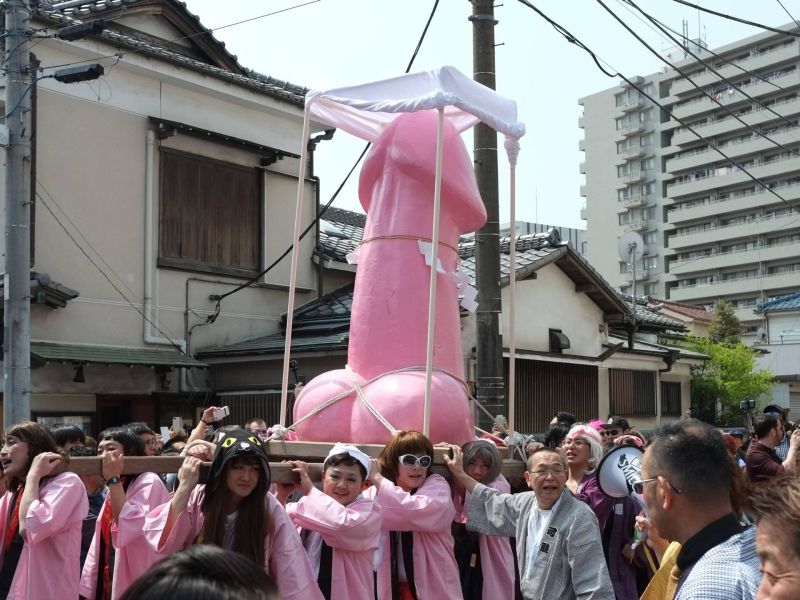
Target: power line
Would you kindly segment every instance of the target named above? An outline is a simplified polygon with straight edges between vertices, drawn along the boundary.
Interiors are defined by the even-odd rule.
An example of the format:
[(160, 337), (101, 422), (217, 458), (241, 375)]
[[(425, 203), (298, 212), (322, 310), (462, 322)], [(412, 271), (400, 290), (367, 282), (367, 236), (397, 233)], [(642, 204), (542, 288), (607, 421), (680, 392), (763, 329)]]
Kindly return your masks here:
[[(697, 55), (692, 52), (686, 47), (686, 52), (724, 82), (732, 87), (736, 87), (735, 83), (723, 75), (710, 64)], [(786, 117), (778, 113), (763, 102), (745, 92), (740, 88), (736, 88), (738, 92), (750, 100), (756, 103), (791, 126), (797, 125)], [(661, 30), (674, 43), (679, 44), (679, 41), (666, 31), (658, 22), (642, 9), (632, 0), (624, 0), (628, 4), (632, 6)], [(691, 82), (697, 89), (701, 89), (686, 74), (685, 78)], [(769, 139), (764, 135), (765, 139)]]
[(613, 69), (606, 61), (600, 59), (593, 51), (561, 25), (553, 20), (527, 0), (517, 0), (522, 4), (533, 10), (554, 27), (566, 40), (587, 52), (595, 63), (600, 71), (610, 78), (619, 77), (688, 130), (700, 140), (705, 142), (714, 150), (744, 173), (751, 179), (763, 187), (770, 193), (791, 208), (795, 208), (779, 194), (773, 190), (764, 182), (750, 173), (747, 169), (722, 151), (710, 140), (699, 134), (696, 130), (683, 120), (675, 116), (672, 112), (630, 79), (617, 71), (613, 73), (604, 67), (602, 63)]
[[(214, 313), (207, 319), (206, 323), (214, 322), (219, 314), (221, 300), (239, 291), (256, 283), (295, 249), (293, 243), (271, 264), (259, 274), (226, 293), (217, 297), (217, 304)], [(367, 143), (359, 156), (330, 199), (311, 222), (303, 231), (299, 237), (301, 241), (311, 230), (332, 204), (364, 157), (371, 144)], [(404, 73), (409, 73), (427, 34), (430, 25), (438, 7), (439, 0), (435, 0), (431, 12)]]
[(756, 22), (736, 17), (726, 13), (718, 12), (684, 0), (673, 0), (674, 2), (691, 7), (703, 12), (748, 25), (769, 31), (792, 37), (800, 37), (800, 33), (781, 29), (769, 26)]
[[(749, 71), (732, 60), (727, 59), (717, 53), (702, 45), (698, 42), (677, 31), (663, 22), (649, 15), (648, 18), (679, 37), (683, 39), (685, 43), (693, 45), (703, 52), (707, 52), (720, 61), (737, 69), (743, 73), (759, 80), (781, 91), (786, 91), (786, 89), (779, 85), (752, 71)], [(629, 0), (616, 0), (620, 3), (626, 2)]]
[(596, 0), (604, 9), (646, 48), (660, 60), (673, 69), (678, 73), (696, 89), (725, 111), (725, 112), (747, 128), (772, 143), (776, 146), (787, 151), (794, 155), (798, 154), (797, 149), (792, 149), (759, 132), (756, 128), (749, 124), (723, 104), (713, 95), (699, 86), (689, 77), (687, 73), (664, 58), (653, 48), (637, 33), (604, 3), (603, 0)]
[(800, 22), (797, 21), (781, 1), (782, 0), (777, 0), (778, 3), (783, 9), (792, 21), (800, 27)]
[(37, 197), (45, 208), (51, 215), (67, 236), (85, 257), (98, 271), (103, 277), (124, 300), (132, 308), (146, 321), (151, 325), (173, 346), (182, 354), (185, 355), (184, 349), (168, 335), (139, 308), (135, 305), (104, 271), (100, 266), (81, 245), (55, 213), (42, 195), (36, 192)]

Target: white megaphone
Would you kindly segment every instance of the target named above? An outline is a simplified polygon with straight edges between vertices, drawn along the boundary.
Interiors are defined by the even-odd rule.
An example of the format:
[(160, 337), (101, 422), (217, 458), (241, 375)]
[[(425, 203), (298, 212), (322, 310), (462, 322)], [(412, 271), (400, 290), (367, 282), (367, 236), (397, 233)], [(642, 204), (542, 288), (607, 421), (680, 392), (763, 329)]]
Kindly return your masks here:
[(600, 463), (597, 470), (597, 480), (600, 490), (605, 494), (613, 498), (624, 498), (630, 496), (636, 501), (647, 514), (643, 498), (634, 491), (634, 483), (641, 481), (641, 463), (644, 452), (635, 445), (622, 445), (613, 448), (607, 453)]

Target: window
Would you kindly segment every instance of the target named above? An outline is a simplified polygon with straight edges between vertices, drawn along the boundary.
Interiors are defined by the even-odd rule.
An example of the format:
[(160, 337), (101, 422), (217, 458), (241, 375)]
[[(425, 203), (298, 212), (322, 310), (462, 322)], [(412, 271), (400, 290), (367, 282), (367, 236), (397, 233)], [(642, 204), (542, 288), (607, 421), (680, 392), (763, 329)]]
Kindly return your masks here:
[(655, 412), (656, 388), (656, 377), (654, 372), (634, 370), (609, 369), (609, 382), (610, 412), (617, 415), (632, 416), (653, 416)]
[(643, 268), (648, 269), (654, 269), (657, 267), (658, 261), (656, 257), (648, 257), (643, 259)]
[(656, 243), (657, 239), (657, 233), (655, 232), (648, 232), (644, 234), (643, 239), (644, 243), (648, 244), (652, 244)]
[(645, 170), (654, 169), (655, 167), (655, 159), (651, 157), (640, 161), (640, 168), (641, 170)]
[(250, 277), (260, 270), (261, 229), (261, 177), (257, 169), (168, 149), (160, 149), (160, 206), (159, 265), (194, 270)]
[(681, 384), (677, 382), (665, 382), (661, 381), (661, 412), (662, 416), (680, 416), (681, 412)]
[(649, 146), (653, 144), (653, 133), (647, 133), (649, 134), (642, 135), (639, 139), (639, 143), (641, 147)]
[(648, 296), (655, 296), (657, 293), (657, 284), (655, 283), (646, 283), (644, 286), (644, 294)]
[(650, 207), (642, 210), (642, 218), (645, 220), (649, 220), (655, 218), (655, 209), (654, 207)]
[(621, 117), (623, 118), (617, 118), (615, 121), (616, 126), (616, 130), (621, 130), (627, 128), (627, 122), (625, 117)]

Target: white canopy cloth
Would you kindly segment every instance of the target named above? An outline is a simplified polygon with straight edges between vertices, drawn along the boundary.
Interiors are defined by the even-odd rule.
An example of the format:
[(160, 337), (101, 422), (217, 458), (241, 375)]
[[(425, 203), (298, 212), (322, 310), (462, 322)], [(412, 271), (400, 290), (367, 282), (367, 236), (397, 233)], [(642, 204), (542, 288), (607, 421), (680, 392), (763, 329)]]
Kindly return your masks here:
[[(306, 170), (308, 126), (311, 117), (345, 131), (366, 141), (374, 141), (395, 118), (403, 113), (434, 109), (440, 113), (439, 142), (441, 142), (442, 120), (447, 119), (453, 123), (458, 131), (462, 132), (482, 121), (505, 136), (505, 147), (511, 167), (512, 182), (519, 148), (518, 140), (525, 132), (525, 125), (517, 121), (516, 103), (466, 76), (452, 66), (445, 66), (434, 70), (410, 74), (371, 83), (322, 91), (309, 91), (306, 95), (302, 148), (295, 220), (294, 249), (299, 247), (300, 220), (304, 189), (302, 175)], [(285, 425), (288, 390), (289, 365), (296, 279), (296, 259), (298, 252), (293, 253), (289, 291), (280, 416), (281, 425)], [(441, 143), (438, 144), (432, 244), (432, 264), (437, 265), (439, 203), (441, 183)], [(433, 321), (437, 270), (432, 267), (429, 309), (428, 355), (432, 357)], [(426, 373), (425, 419), (424, 433), (428, 433), (432, 363), (429, 357)], [(511, 302), (514, 303), (514, 272), (515, 228), (512, 221), (511, 232), (512, 255)], [(510, 322), (510, 357), (513, 366), (514, 356), (514, 323)], [(509, 388), (509, 405), (513, 406), (513, 381)], [(513, 420), (509, 418), (509, 427), (513, 426)], [(514, 202), (512, 183), (512, 208)]]

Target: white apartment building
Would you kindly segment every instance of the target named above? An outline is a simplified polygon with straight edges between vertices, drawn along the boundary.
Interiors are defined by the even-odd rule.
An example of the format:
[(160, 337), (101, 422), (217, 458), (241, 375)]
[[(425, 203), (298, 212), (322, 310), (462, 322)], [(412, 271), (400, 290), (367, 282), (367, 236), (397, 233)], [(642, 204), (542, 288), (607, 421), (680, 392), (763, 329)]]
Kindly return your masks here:
[[(676, 66), (704, 91), (699, 90), (673, 68), (631, 80), (663, 105), (664, 111), (623, 80), (622, 85), (578, 100), (585, 110), (579, 122), (586, 134), (579, 147), (586, 153), (580, 170), (586, 174), (584, 217), (587, 221), (588, 259), (613, 284), (629, 292), (633, 273), (617, 254), (617, 239), (626, 231), (640, 231), (645, 241), (645, 255), (636, 269), (637, 294), (651, 294), (679, 302), (709, 306), (720, 297), (731, 301), (742, 321), (755, 330), (762, 318), (752, 311), (759, 302), (800, 290), (800, 209), (800, 156), (796, 153), (800, 147), (800, 39), (769, 31), (714, 50), (692, 50), (703, 62), (689, 56)], [(799, 29), (786, 25), (786, 31)]]

